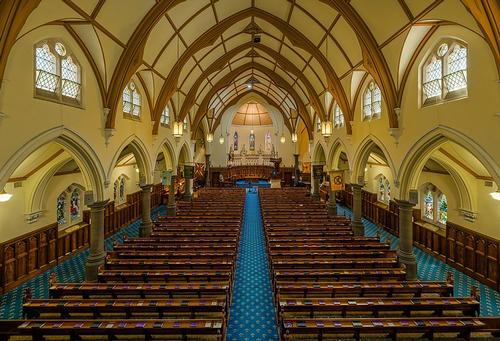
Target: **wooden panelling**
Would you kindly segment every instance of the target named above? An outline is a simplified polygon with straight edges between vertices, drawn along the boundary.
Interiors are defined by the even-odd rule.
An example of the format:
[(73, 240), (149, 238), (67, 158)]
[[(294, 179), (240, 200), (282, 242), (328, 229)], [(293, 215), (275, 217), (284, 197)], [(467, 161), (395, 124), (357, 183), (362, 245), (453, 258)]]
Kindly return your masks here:
[[(446, 231), (435, 230), (428, 227), (420, 220), (421, 214), (420, 210), (413, 210), (413, 231), (414, 245), (472, 277), (496, 290), (500, 290), (500, 241), (473, 231), (452, 222), (447, 222)], [(391, 201), (388, 207), (377, 202), (376, 194), (362, 191), (362, 209), (364, 217), (398, 237), (399, 231), (398, 208), (395, 202)], [(345, 189), (339, 193), (339, 198), (347, 207), (352, 208), (352, 192), (348, 184)]]
[[(82, 251), (89, 246), (90, 238), (90, 212), (86, 210), (83, 214), (83, 221), (78, 225), (59, 232), (57, 223), (52, 224), (0, 244), (0, 294), (16, 286), (55, 265), (78, 252)], [(107, 237), (140, 217), (140, 191), (127, 196), (127, 203), (115, 209), (113, 202), (109, 203), (105, 210), (105, 233)], [(162, 184), (154, 185), (151, 200), (151, 206), (156, 208), (161, 202)]]

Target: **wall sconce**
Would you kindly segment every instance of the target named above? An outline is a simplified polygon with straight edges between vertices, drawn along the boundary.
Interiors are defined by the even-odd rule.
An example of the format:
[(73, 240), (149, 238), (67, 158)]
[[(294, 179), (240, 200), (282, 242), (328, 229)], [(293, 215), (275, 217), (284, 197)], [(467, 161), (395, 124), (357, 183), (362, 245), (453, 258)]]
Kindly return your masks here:
[(208, 133), (206, 139), (208, 143), (212, 143), (213, 141), (213, 137), (214, 139), (213, 133)]
[(330, 121), (325, 121), (321, 123), (321, 132), (322, 134), (325, 138), (329, 138), (332, 134), (332, 122)]
[(182, 137), (183, 133), (183, 123), (181, 122), (174, 122), (173, 125), (173, 134), (175, 138), (179, 138)]
[(12, 198), (13, 194), (7, 193), (4, 188), (0, 193), (0, 202), (6, 202), (10, 200)]
[(294, 143), (295, 143), (299, 140), (298, 139), (297, 133), (292, 133), (291, 137), (291, 141)]

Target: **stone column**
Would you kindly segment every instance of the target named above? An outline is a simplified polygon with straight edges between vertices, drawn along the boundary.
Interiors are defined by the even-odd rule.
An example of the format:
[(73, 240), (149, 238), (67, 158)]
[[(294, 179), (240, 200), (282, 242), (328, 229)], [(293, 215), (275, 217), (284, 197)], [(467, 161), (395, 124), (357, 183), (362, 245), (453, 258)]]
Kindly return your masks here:
[(319, 190), (320, 184), (320, 177), (318, 177), (314, 176), (314, 168), (320, 165), (313, 165), (311, 171), (311, 181), (312, 193), (311, 198), (314, 200), (319, 201), (320, 199), (320, 194)]
[(110, 199), (104, 201), (98, 202), (88, 205), (90, 212), (90, 252), (85, 265), (85, 277), (86, 281), (95, 282), (97, 281), (98, 268), (105, 263), (105, 258), (106, 254), (104, 246), (104, 215), (105, 209)]
[(350, 184), (353, 192), (353, 199), (352, 218), (351, 222), (354, 235), (357, 236), (364, 236), (364, 226), (361, 219), (362, 217), (362, 205), (361, 190), (363, 186), (358, 184)]
[(171, 183), (169, 185), (169, 190), (167, 208), (167, 216), (175, 216), (176, 214), (175, 192), (175, 185), (176, 175), (172, 175), (171, 179)]
[(141, 206), (142, 220), (139, 229), (139, 237), (146, 237), (150, 235), (152, 230), (151, 211), (151, 195), (153, 186), (154, 185), (150, 184), (140, 186), (142, 190), (141, 193)]
[[(327, 203), (326, 204), (327, 210), (329, 215), (337, 215), (337, 210), (335, 194), (336, 194), (336, 191), (331, 190), (331, 188), (330, 186), (329, 193), (329, 199)], [(330, 178), (330, 182), (334, 180)]]
[(185, 164), (184, 167), (185, 187), (184, 200), (192, 200), (192, 194), (194, 170), (193, 168), (194, 166), (190, 164)]
[(294, 177), (295, 175), (294, 182), (294, 183), (295, 188), (298, 184), (300, 172), (299, 167), (299, 154), (294, 154)]
[(211, 183), (210, 164), (210, 154), (205, 154), (205, 170), (206, 174), (205, 185), (207, 187), (211, 187)]
[(407, 280), (415, 280), (417, 277), (417, 267), (416, 258), (413, 249), (413, 234), (412, 217), (414, 204), (407, 201), (395, 199), (399, 209), (399, 243), (397, 251), (400, 263), (405, 264), (406, 266), (406, 276)]

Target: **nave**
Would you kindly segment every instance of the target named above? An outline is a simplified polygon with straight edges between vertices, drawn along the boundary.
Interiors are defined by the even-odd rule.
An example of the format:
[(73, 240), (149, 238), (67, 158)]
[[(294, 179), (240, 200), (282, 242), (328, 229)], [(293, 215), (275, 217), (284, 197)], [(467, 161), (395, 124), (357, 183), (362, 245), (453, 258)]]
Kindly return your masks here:
[[(220, 262), (216, 250), (229, 250), (238, 247), (232, 283), (228, 285), (226, 300), (229, 320), (220, 320), (224, 326), (216, 337), (231, 340), (278, 340), (278, 331), (283, 339), (301, 339), (304, 332), (308, 338), (328, 339), (333, 333), (338, 340), (339, 328), (357, 338), (375, 323), (390, 323), (383, 328), (400, 332), (417, 321), (426, 337), (441, 336), (442, 323), (446, 323), (453, 335), (468, 318), (459, 316), (490, 316), (498, 315), (498, 293), (455, 270), (450, 280), (450, 268), (434, 258), (426, 258), (422, 251), (416, 252), (419, 263), (419, 280), (428, 284), (423, 287), (404, 281), (404, 276), (397, 275), (398, 269), (390, 259), (397, 240), (365, 219), (365, 237), (352, 237), (348, 208), (339, 207), (339, 216), (330, 217), (330, 224), (319, 223), (326, 213), (325, 205), (310, 201), (304, 189), (248, 189), (244, 198), (241, 190), (224, 189), (224, 196), (240, 198), (240, 210), (234, 209), (236, 221), (241, 221), (241, 239), (230, 237), (231, 224), (219, 208), (202, 218), (196, 199), (192, 204), (179, 202), (180, 215), (175, 218), (160, 218), (166, 211), (153, 212), (156, 226), (150, 238), (138, 237), (139, 220), (106, 241), (108, 252), (106, 268), (99, 271), (99, 282), (116, 283), (112, 286), (100, 284), (77, 285), (84, 278), (81, 271), (72, 280), (63, 270), (69, 266), (77, 268), (82, 265), (80, 255), (63, 264), (56, 272), (76, 284), (51, 284), (50, 293), (52, 300), (47, 301), (48, 285), (39, 283), (51, 276), (47, 272), (1, 298), (3, 303), (10, 294), (10, 307), (5, 306), (3, 313), (6, 318), (20, 318), (21, 305), (17, 296), (23, 288), (32, 288), (33, 299), (25, 304), (23, 315), (38, 320), (29, 323), (39, 325), (40, 316), (50, 319), (43, 322), (42, 329), (47, 325), (48, 331), (68, 323), (79, 326), (71, 334), (75, 336), (91, 326), (72, 320), (65, 322), (59, 318), (75, 318), (90, 312), (99, 324), (106, 323), (104, 335), (119, 335), (124, 326), (114, 320), (119, 309), (121, 296), (127, 297), (127, 319), (138, 314), (146, 320), (128, 322), (149, 331), (150, 313), (164, 319), (173, 315), (184, 322), (187, 317), (182, 305), (188, 303), (191, 317), (203, 317), (218, 310), (196, 310), (191, 298), (167, 300), (173, 305), (170, 310), (159, 300), (147, 300), (157, 285), (168, 291), (170, 299), (180, 293), (182, 298), (188, 297), (178, 281), (182, 277), (199, 296), (204, 294), (197, 276), (201, 275), (205, 290), (215, 281), (219, 284), (224, 271), (209, 272), (213, 269), (233, 269), (231, 260)], [(185, 325), (175, 325), (178, 336), (185, 339), (199, 339), (190, 332), (197, 324)], [(186, 250), (195, 234), (201, 249), (194, 253)], [(471, 285), (480, 288), (477, 298), (470, 298)], [(362, 319), (372, 314), (378, 319), (371, 324)], [(134, 291), (141, 292), (139, 301), (132, 299)], [(345, 325), (360, 321), (362, 325), (352, 328)], [(230, 240), (239, 241), (239, 247), (225, 243)], [(193, 269), (192, 273), (175, 271), (179, 268)], [(419, 328), (413, 329), (410, 337), (418, 336)], [(383, 287), (389, 285), (391, 294), (384, 293)], [(97, 299), (111, 294), (114, 300)], [(229, 226), (229, 230), (221, 228), (220, 221)], [(141, 308), (147, 301), (154, 306)], [(357, 282), (364, 288), (361, 294)], [(461, 299), (447, 298), (448, 294)], [(447, 317), (441, 321), (436, 315)], [(406, 284), (398, 288), (397, 282)], [(216, 299), (209, 294), (207, 300)], [(434, 296), (439, 292), (445, 297)], [(393, 328), (394, 323), (402, 328)], [(149, 337), (145, 330), (143, 337)]]

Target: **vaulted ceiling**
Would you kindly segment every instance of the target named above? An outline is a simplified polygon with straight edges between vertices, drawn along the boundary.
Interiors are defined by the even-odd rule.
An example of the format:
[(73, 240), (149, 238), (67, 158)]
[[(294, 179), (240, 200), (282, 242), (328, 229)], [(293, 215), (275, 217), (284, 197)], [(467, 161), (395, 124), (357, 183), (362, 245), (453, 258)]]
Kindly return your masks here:
[[(0, 79), (4, 70), (6, 57), (13, 44), (25, 34), (44, 25), (59, 25), (69, 32), (86, 56), (96, 76), (104, 107), (109, 109), (106, 126), (113, 129), (123, 88), (135, 76), (143, 86), (154, 122), (153, 133), (157, 134), (160, 114), (166, 105), (170, 106), (178, 122), (188, 115), (195, 129), (209, 116), (208, 127), (212, 129), (227, 106), (248, 92), (255, 92), (277, 107), (289, 120), (288, 125), (294, 130), (300, 118), (310, 131), (314, 116), (324, 119), (330, 115), (331, 107), (325, 107), (323, 98), (326, 92), (331, 93), (346, 117), (346, 129), (350, 134), (353, 108), (359, 90), (352, 86), (357, 71), (370, 74), (381, 88), (391, 127), (398, 127), (398, 121), (393, 109), (399, 107), (407, 73), (421, 47), (439, 25), (459, 25), (475, 32), (488, 42), (499, 65), (498, 3), (484, 0), (197, 0), (4, 0), (0, 6), (0, 24), (4, 28), (0, 41)], [(405, 44), (406, 39), (416, 28), (420, 30), (412, 44)], [(246, 85), (250, 77), (257, 81), (251, 90)]]

